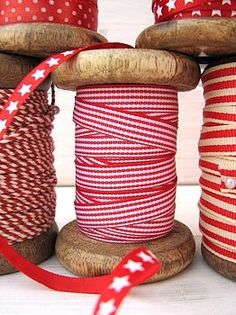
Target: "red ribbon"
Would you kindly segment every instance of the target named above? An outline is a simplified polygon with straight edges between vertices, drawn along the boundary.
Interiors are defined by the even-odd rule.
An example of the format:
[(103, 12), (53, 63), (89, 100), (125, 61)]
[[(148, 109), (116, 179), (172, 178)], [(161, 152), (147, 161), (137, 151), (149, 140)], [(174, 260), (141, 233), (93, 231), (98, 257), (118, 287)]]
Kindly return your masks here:
[(69, 0), (65, 1), (53, 0), (13, 0), (9, 1), (1, 1), (0, 8), (0, 25), (14, 24), (17, 23), (53, 23), (71, 25), (97, 31), (98, 17), (97, 0)]
[(158, 23), (175, 19), (191, 18), (212, 17), (221, 17), (236, 18), (236, 5), (235, 1), (231, 0), (215, 0), (211, 1), (203, 0), (152, 0), (152, 10), (154, 14), (155, 18), (155, 23)]

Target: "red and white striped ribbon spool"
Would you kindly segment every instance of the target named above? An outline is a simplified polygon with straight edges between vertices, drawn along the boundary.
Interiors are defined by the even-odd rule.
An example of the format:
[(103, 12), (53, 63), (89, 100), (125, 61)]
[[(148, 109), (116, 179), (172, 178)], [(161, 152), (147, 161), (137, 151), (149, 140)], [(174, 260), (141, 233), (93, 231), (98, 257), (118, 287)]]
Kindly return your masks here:
[(77, 92), (74, 114), (74, 120), (76, 124), (76, 184), (77, 190), (75, 203), (78, 225), (81, 231), (89, 237), (104, 241), (119, 243), (134, 243), (159, 238), (169, 233), (173, 227), (175, 207), (176, 179), (175, 159), (178, 116), (177, 90), (169, 86), (151, 85), (119, 84), (121, 85), (104, 85), (80, 87)]
[[(114, 315), (118, 308), (124, 298), (133, 287), (147, 280), (161, 270), (161, 262), (146, 248), (139, 248), (130, 253), (124, 258), (111, 275), (101, 277), (81, 278), (75, 278), (59, 275), (45, 270), (24, 259), (9, 243), (7, 239), (0, 232), (0, 253), (17, 269), (21, 271), (34, 280), (57, 291), (88, 293), (101, 293), (101, 296), (97, 304), (93, 314), (98, 315), (104, 314), (109, 315)], [(0, 141), (6, 139), (8, 131), (11, 127), (11, 123), (30, 95), (45, 79), (52, 71), (65, 61), (85, 50), (112, 48), (131, 48), (126, 45), (117, 43), (92, 45), (91, 47), (77, 49), (72, 51), (67, 51), (50, 57), (44, 61), (29, 73), (19, 84), (7, 101), (0, 112)]]
[(235, 104), (236, 98), (236, 62), (226, 63), (212, 67), (205, 71), (202, 78), (206, 103), (204, 111), (204, 123), (199, 144), (199, 148), (201, 156), (200, 165), (202, 172), (200, 183), (202, 187), (202, 194), (199, 205), (201, 211), (200, 218), (200, 226), (203, 236), (203, 245), (210, 251), (217, 256), (229, 261), (236, 263), (236, 127), (236, 108)]
[(0, 25), (5, 25), (19, 23), (53, 23), (69, 25), (85, 28), (96, 31), (98, 22), (98, 17), (97, 0), (28, 0), (6, 0), (0, 2)]
[(232, 18), (236, 18), (236, 2), (233, 0), (214, 0), (210, 1), (206, 0), (152, 0), (152, 10), (154, 14), (155, 18), (155, 22), (158, 23), (166, 21), (175, 19), (196, 18), (206, 18), (204, 17), (212, 18), (219, 17)]

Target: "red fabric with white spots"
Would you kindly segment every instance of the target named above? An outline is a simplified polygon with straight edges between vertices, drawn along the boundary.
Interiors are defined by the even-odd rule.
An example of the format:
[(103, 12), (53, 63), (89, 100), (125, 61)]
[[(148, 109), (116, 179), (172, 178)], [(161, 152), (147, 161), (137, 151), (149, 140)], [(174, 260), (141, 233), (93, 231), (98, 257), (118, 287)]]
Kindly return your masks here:
[(103, 85), (79, 87), (77, 91), (76, 102), (74, 112), (74, 120), (76, 124), (76, 200), (75, 205), (78, 223), (81, 232), (89, 237), (99, 240), (117, 243), (135, 243), (159, 238), (164, 236), (172, 230), (174, 221), (176, 185), (176, 172), (175, 163), (178, 110), (177, 91), (173, 88), (168, 86), (141, 84), (119, 84), (115, 85)]
[(155, 22), (158, 23), (174, 19), (196, 18), (211, 17), (221, 17), (236, 18), (236, 2), (233, 0), (215, 0), (211, 1), (207, 0), (152, 0), (152, 10), (154, 14), (155, 18)]
[(215, 255), (236, 264), (236, 127), (236, 108), (235, 104), (236, 98), (236, 62), (213, 66), (205, 71), (202, 78), (206, 103), (204, 110), (204, 122), (199, 143), (199, 150), (201, 155), (200, 164), (202, 175), (200, 179), (200, 183), (202, 188), (202, 194), (199, 202), (200, 214), (200, 226), (203, 236), (203, 243), (206, 248)]
[(96, 31), (97, 29), (98, 17), (97, 0), (6, 0), (0, 1), (0, 25), (19, 23), (32, 23), (36, 22), (47, 23), (54, 23), (63, 24), (82, 27), (88, 29)]

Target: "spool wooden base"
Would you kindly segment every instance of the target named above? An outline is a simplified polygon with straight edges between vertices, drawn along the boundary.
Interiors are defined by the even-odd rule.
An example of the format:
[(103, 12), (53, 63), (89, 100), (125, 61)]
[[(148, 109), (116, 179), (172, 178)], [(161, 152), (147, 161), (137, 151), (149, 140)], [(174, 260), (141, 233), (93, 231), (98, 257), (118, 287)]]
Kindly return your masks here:
[[(18, 243), (14, 244), (13, 247), (22, 255), (28, 260), (36, 264), (38, 264), (50, 257), (54, 253), (56, 237), (58, 232), (58, 228), (56, 223), (54, 223), (49, 230), (41, 235), (33, 239)], [(18, 271), (9, 264), (7, 260), (0, 254), (0, 275), (5, 275), (11, 273)]]
[(236, 264), (225, 260), (217, 256), (212, 253), (203, 245), (202, 246), (202, 254), (207, 263), (213, 270), (227, 278), (232, 280), (236, 281)]
[(90, 44), (94, 44), (106, 41), (106, 39), (98, 33), (79, 27), (58, 24), (48, 23), (21, 23), (19, 24), (5, 25), (0, 27), (0, 51), (10, 53), (43, 57), (51, 55), (55, 53), (77, 48)]
[(195, 19), (182, 19), (165, 22), (152, 26), (144, 30), (139, 36), (136, 42), (136, 47), (139, 48), (164, 49), (179, 52), (196, 57), (202, 62), (208, 62), (211, 57), (215, 57), (236, 54), (236, 19), (232, 18), (197, 18)]
[(74, 274), (82, 276), (96, 276), (105, 275), (111, 273), (114, 268), (125, 255), (136, 247), (145, 246), (149, 248), (162, 262), (162, 267), (160, 273), (154, 276), (149, 282), (153, 282), (163, 280), (172, 277), (183, 270), (192, 262), (195, 251), (195, 244), (193, 236), (190, 230), (183, 224), (177, 221), (175, 223), (173, 231), (167, 236), (160, 239), (139, 244), (117, 244), (100, 242), (86, 237), (80, 231), (75, 220), (64, 227), (59, 234), (56, 244), (56, 253), (58, 258), (62, 264), (64, 266)]

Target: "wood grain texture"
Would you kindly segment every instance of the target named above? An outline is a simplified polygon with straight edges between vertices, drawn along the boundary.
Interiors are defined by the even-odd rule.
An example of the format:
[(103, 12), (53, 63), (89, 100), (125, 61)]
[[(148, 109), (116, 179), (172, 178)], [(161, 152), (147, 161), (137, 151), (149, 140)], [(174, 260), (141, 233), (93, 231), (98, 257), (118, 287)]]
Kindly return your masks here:
[(78, 86), (99, 84), (122, 83), (164, 84), (173, 86), (182, 91), (194, 89), (200, 80), (200, 72), (198, 64), (194, 60), (179, 54), (176, 54), (165, 51), (159, 51), (147, 49), (100, 49), (102, 50), (85, 51), (76, 56), (72, 59), (64, 63), (56, 69), (52, 76), (54, 83), (59, 87), (64, 89), (75, 90)]
[(97, 276), (111, 273), (114, 268), (125, 255), (135, 248), (141, 246), (145, 246), (151, 250), (162, 262), (162, 267), (160, 273), (156, 274), (149, 282), (154, 282), (170, 278), (183, 270), (192, 262), (195, 251), (195, 244), (193, 236), (189, 229), (183, 224), (175, 220), (175, 225), (173, 231), (166, 236), (160, 239), (143, 243), (133, 244), (116, 244), (101, 242), (88, 238), (80, 233), (76, 220), (72, 222), (68, 224), (60, 231), (56, 244), (56, 253), (59, 260), (62, 264), (64, 266), (74, 274), (82, 276)]
[(79, 27), (50, 23), (21, 23), (17, 24), (7, 25), (0, 26), (0, 51), (10, 53), (33, 56), (43, 57), (51, 55), (55, 53), (81, 47), (89, 44), (93, 44), (106, 41), (106, 39), (101, 35), (95, 32)]
[(136, 43), (136, 47), (140, 48), (163, 49), (184, 53), (196, 57), (202, 56), (202, 60), (206, 62), (210, 61), (207, 57), (215, 57), (227, 55), (231, 55), (236, 53), (236, 19), (224, 18), (198, 18), (196, 19), (185, 19), (175, 20), (154, 25), (144, 30), (137, 39)]
[[(40, 263), (50, 257), (54, 252), (56, 237), (58, 232), (58, 228), (56, 223), (54, 222), (50, 229), (46, 232), (41, 235), (30, 240), (27, 240), (23, 242), (15, 243), (13, 246), (16, 250), (28, 260), (36, 264)], [(10, 265), (6, 259), (0, 253), (0, 276), (18, 271)]]
[[(7, 54), (0, 53), (0, 88), (5, 89), (5, 88), (14, 89), (23, 78), (36, 66), (41, 62), (41, 59), (28, 57), (11, 55)], [(44, 90), (47, 91), (50, 87), (52, 82), (50, 78), (48, 78), (36, 89), (40, 90)]]
[(217, 256), (212, 253), (202, 244), (202, 254), (205, 260), (210, 267), (218, 273), (229, 279), (236, 281), (236, 264), (232, 262), (225, 260)]

